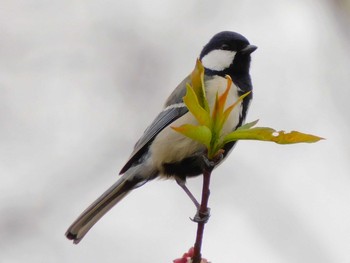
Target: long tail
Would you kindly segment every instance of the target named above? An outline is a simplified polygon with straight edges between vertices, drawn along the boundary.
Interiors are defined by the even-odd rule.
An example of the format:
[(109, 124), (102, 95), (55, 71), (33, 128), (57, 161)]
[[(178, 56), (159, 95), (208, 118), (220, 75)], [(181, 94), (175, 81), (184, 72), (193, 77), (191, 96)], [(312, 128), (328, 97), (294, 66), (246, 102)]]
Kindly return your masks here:
[(65, 235), (68, 239), (73, 240), (73, 244), (78, 244), (81, 240), (97, 221), (111, 209), (115, 205), (125, 197), (130, 191), (148, 181), (146, 179), (139, 176), (129, 176), (125, 174), (114, 184), (95, 201), (78, 217), (68, 229)]

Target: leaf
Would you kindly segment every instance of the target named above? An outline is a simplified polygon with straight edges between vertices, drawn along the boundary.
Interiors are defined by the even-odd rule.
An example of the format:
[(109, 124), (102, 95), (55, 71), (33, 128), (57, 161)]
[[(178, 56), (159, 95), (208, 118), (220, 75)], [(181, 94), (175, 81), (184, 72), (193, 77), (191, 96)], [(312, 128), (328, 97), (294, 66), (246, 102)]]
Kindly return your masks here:
[(271, 128), (265, 127), (253, 127), (257, 124), (258, 120), (245, 124), (238, 128), (234, 131), (223, 137), (222, 129), (233, 109), (242, 102), (244, 98), (252, 92), (248, 92), (239, 97), (234, 103), (225, 109), (226, 103), (232, 84), (232, 79), (226, 75), (227, 82), (227, 86), (225, 90), (220, 96), (216, 93), (215, 103), (211, 113), (206, 96), (204, 84), (204, 68), (200, 60), (197, 59), (196, 66), (191, 75), (191, 80), (192, 86), (189, 84), (186, 85), (187, 91), (183, 100), (189, 110), (198, 121), (199, 125), (194, 125), (186, 124), (179, 127), (171, 127), (176, 131), (184, 135), (205, 145), (208, 149), (208, 156), (211, 158), (229, 142), (240, 140), (257, 140), (274, 142), (280, 144), (309, 143), (317, 142), (318, 141), (324, 139), (314, 135), (293, 131), (289, 133), (282, 131), (277, 131)]
[(210, 125), (210, 116), (208, 112), (199, 104), (198, 99), (192, 87), (188, 84), (186, 86), (187, 90), (186, 94), (183, 100), (186, 105), (188, 109), (194, 116), (201, 125), (206, 125), (208, 128)]
[(227, 84), (226, 89), (222, 95), (220, 95), (219, 100), (219, 113), (222, 114), (224, 110), (226, 102), (230, 89), (231, 89), (232, 81), (231, 77), (228, 75), (225, 76), (225, 77), (227, 80)]
[(209, 128), (203, 125), (197, 125), (185, 124), (179, 127), (171, 127), (171, 128), (180, 133), (186, 136), (203, 144), (209, 149), (212, 136), (211, 132)]
[(307, 134), (296, 131), (292, 131), (289, 133), (285, 133), (284, 131), (280, 131), (277, 137), (275, 142), (279, 144), (285, 144), (304, 143), (312, 143), (317, 142), (321, 140), (323, 140), (325, 139), (311, 134)]
[(200, 60), (198, 59), (197, 59), (195, 68), (191, 74), (191, 77), (192, 87), (194, 91), (197, 96), (199, 104), (208, 112), (210, 111), (209, 108), (208, 102), (206, 96), (204, 84), (204, 68)]
[(231, 87), (232, 81), (232, 79), (227, 75), (226, 77), (227, 81), (227, 85), (225, 91), (219, 97), (217, 93), (214, 107), (212, 115), (212, 118), (216, 118), (216, 119), (220, 120), (223, 113), (229, 91)]
[(251, 91), (248, 92), (240, 96), (235, 103), (231, 105), (231, 107), (235, 107), (239, 104), (238, 103), (242, 102), (244, 98), (248, 96), (251, 92)]
[[(224, 113), (223, 112), (222, 122), (220, 127), (220, 131), (221, 130), (224, 124), (227, 120), (227, 119), (229, 116), (231, 112), (238, 104), (239, 103), (247, 96), (252, 92), (250, 91), (242, 95), (238, 98), (236, 102), (226, 109)], [(254, 123), (253, 127), (255, 125)]]
[(218, 93), (216, 93), (215, 101), (212, 114), (212, 124), (211, 129), (216, 131), (217, 129), (217, 124), (219, 121), (219, 111), (220, 109)]
[[(226, 103), (227, 98), (232, 84), (232, 80), (230, 76), (226, 75), (227, 83), (227, 85), (225, 90), (219, 97), (217, 92), (216, 97), (212, 115), (212, 120), (213, 125), (212, 128), (215, 132), (215, 134), (220, 135), (223, 126), (226, 120), (225, 119), (224, 110)], [(228, 113), (227, 117), (230, 114)]]
[[(233, 141), (240, 140), (252, 140), (269, 141), (281, 144), (307, 143), (313, 143), (323, 139), (323, 138), (314, 135), (302, 133), (301, 132), (293, 131), (289, 133), (282, 131), (277, 132), (277, 131), (271, 128), (265, 127), (255, 127), (257, 128), (245, 129), (239, 129), (227, 135), (224, 139), (223, 144)], [(252, 123), (248, 124), (251, 125)]]
[(236, 131), (240, 130), (249, 129), (256, 125), (257, 124), (259, 120), (255, 120), (255, 121), (248, 123), (245, 124), (237, 128)]

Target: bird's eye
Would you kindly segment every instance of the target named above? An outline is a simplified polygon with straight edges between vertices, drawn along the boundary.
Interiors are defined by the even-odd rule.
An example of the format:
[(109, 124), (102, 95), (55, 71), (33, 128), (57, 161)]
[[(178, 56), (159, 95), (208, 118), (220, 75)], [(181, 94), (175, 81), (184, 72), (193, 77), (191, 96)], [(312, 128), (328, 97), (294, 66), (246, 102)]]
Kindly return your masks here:
[(226, 44), (223, 44), (220, 48), (220, 49), (225, 50), (229, 50), (230, 48), (230, 46)]

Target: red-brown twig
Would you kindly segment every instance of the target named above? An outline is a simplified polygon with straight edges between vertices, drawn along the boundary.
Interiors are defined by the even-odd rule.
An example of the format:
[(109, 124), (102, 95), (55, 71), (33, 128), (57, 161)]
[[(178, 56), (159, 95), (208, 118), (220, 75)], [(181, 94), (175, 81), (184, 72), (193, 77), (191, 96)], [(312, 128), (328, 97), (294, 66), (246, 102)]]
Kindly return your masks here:
[[(210, 193), (210, 188), (209, 190), (210, 182), (210, 178), (212, 170), (212, 169), (205, 168), (203, 172), (203, 178), (202, 197), (200, 207), (198, 213), (199, 218), (202, 219), (209, 216), (208, 202)], [(203, 237), (204, 230), (204, 226), (206, 222), (206, 220), (199, 220), (198, 223), (197, 229), (196, 240), (194, 246), (194, 254), (192, 258), (192, 263), (200, 263), (201, 261), (201, 249)]]

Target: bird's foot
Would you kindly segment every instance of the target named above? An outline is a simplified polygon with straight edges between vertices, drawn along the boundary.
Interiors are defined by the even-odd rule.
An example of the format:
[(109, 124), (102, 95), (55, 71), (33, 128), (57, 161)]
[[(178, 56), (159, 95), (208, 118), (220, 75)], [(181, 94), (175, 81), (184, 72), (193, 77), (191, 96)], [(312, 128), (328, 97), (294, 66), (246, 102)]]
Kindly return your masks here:
[(202, 212), (198, 210), (195, 216), (193, 217), (195, 218), (190, 218), (193, 222), (200, 223), (207, 223), (209, 219), (210, 215), (210, 207), (209, 209), (208, 207), (206, 212)]
[(216, 165), (220, 163), (223, 160), (224, 156), (224, 150), (222, 149), (220, 149), (215, 156), (211, 159), (209, 159), (206, 153), (203, 155), (202, 156), (204, 164), (206, 169), (210, 170), (210, 171), (214, 169)]

